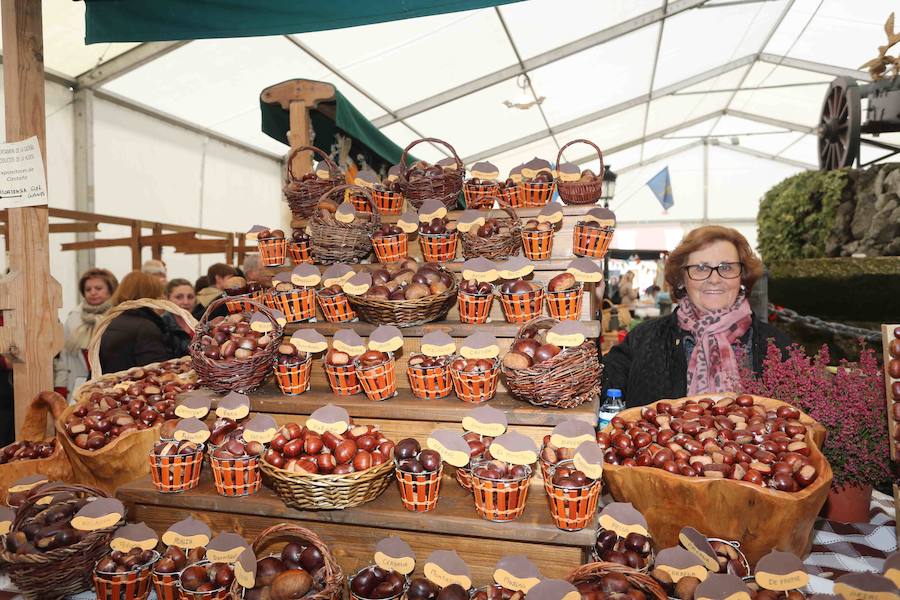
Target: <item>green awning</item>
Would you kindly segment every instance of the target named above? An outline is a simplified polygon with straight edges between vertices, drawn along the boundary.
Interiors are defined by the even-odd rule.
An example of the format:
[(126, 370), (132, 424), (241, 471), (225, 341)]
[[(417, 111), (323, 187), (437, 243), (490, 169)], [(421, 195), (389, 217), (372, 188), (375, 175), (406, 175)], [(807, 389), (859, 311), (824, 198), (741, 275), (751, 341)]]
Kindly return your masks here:
[[(335, 99), (331, 101), (321, 102), (317, 108), (310, 109), (310, 117), (314, 132), (314, 145), (328, 154), (338, 132), (350, 137), (352, 141), (350, 155), (358, 165), (357, 155), (363, 155), (367, 164), (377, 171), (388, 168), (399, 162), (403, 149), (390, 140), (356, 109), (339, 90), (335, 90)], [(290, 128), (289, 112), (277, 103), (268, 103), (260, 99), (261, 119), (262, 132), (274, 139), (289, 146), (287, 134)]]
[(334, 29), (475, 9), (516, 2), (521, 0), (212, 0), (85, 0), (86, 43), (109, 42), (135, 42), (277, 35)]

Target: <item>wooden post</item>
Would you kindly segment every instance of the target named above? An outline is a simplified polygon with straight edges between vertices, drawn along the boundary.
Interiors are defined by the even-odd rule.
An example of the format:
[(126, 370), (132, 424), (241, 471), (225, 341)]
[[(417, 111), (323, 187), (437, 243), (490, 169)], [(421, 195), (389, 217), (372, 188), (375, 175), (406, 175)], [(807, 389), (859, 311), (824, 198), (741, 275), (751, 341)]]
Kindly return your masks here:
[(162, 234), (162, 226), (157, 223), (152, 227), (153, 235), (157, 238), (152, 245), (152, 258), (155, 260), (162, 260), (162, 242), (158, 239)]
[[(61, 287), (50, 275), (48, 207), (25, 207), (8, 209), (9, 274), (0, 281), (0, 309), (4, 310), (4, 326), (0, 328), (0, 351), (13, 364), (16, 432), (20, 429), (27, 405), (39, 392), (53, 389), (53, 357), (62, 348), (63, 332), (58, 317), (61, 301)], [(1, 0), (0, 15), (2, 26), (6, 140), (12, 142), (36, 136), (46, 165), (45, 111), (41, 0)]]
[(235, 247), (234, 246), (234, 235), (230, 235), (226, 239), (225, 263), (230, 265), (233, 264)]
[(142, 231), (141, 224), (137, 221), (133, 221), (132, 226), (131, 254), (132, 256), (132, 270), (140, 270), (142, 262), (141, 259), (141, 254), (142, 248), (140, 239)]

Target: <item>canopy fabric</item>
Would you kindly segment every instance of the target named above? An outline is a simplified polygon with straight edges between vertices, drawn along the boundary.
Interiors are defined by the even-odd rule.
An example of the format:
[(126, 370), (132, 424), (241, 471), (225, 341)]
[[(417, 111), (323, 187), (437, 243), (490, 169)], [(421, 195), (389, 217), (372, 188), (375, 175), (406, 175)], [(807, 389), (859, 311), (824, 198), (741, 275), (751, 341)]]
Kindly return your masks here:
[[(382, 170), (399, 163), (403, 149), (394, 143), (367, 119), (353, 105), (340, 91), (335, 90), (335, 100), (321, 103), (334, 109), (334, 119), (329, 118), (319, 110), (310, 109), (310, 117), (315, 135), (313, 142), (316, 147), (329, 154), (335, 141), (335, 135), (339, 132), (352, 138), (350, 155), (354, 160), (361, 154), (368, 165), (376, 171)], [(260, 106), (263, 132), (275, 140), (289, 145), (287, 134), (290, 128), (289, 119), (289, 111), (283, 108), (278, 103), (270, 104), (260, 99)], [(408, 156), (408, 161), (412, 162), (412, 158)]]
[(150, 3), (125, 0), (86, 0), (86, 43), (162, 41), (276, 35), (335, 29), (474, 9), (516, 2), (521, 0), (367, 0), (363, 2), (356, 0), (303, 1), (293, 0), (154, 0)]

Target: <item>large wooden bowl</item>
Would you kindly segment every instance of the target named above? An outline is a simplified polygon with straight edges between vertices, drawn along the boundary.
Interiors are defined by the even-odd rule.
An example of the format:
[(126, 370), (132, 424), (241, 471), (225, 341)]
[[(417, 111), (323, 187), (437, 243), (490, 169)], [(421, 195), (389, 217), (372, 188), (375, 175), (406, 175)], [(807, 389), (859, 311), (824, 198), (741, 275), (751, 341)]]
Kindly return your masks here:
[[(814, 522), (826, 499), (832, 480), (832, 470), (819, 449), (825, 437), (825, 429), (817, 422), (801, 413), (801, 422), (809, 426), (807, 441), (810, 445), (810, 461), (819, 471), (817, 479), (808, 487), (796, 493), (782, 492), (741, 481), (687, 477), (671, 474), (659, 468), (604, 465), (603, 479), (615, 500), (632, 503), (646, 518), (655, 544), (660, 548), (677, 545), (679, 531), (686, 526), (691, 526), (707, 536), (740, 542), (742, 550), (752, 566), (773, 548), (805, 556), (811, 548), (811, 533)], [(620, 415), (626, 422), (638, 420), (641, 407), (624, 410)], [(777, 400), (753, 396), (757, 403), (774, 409), (785, 403)], [(718, 399), (728, 394), (719, 394), (666, 401), (675, 404), (707, 397)]]

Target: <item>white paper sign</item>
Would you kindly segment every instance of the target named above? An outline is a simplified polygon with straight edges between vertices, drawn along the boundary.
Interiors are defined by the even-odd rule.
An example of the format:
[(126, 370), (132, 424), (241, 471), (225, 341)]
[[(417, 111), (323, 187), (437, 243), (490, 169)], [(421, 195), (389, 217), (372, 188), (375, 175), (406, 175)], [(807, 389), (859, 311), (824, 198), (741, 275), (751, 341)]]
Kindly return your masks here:
[(23, 141), (0, 144), (0, 209), (42, 205), (48, 205), (43, 161), (37, 137), (32, 137)]

